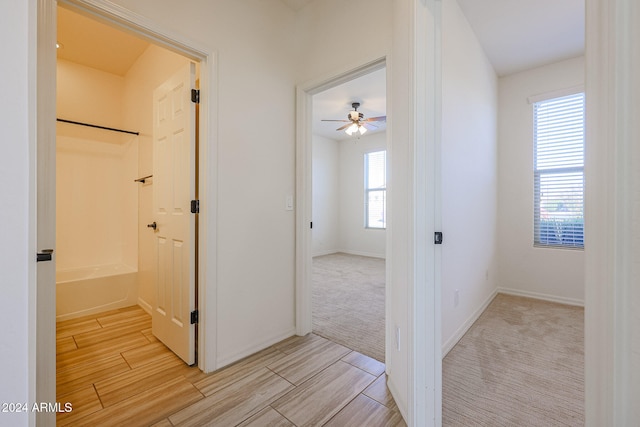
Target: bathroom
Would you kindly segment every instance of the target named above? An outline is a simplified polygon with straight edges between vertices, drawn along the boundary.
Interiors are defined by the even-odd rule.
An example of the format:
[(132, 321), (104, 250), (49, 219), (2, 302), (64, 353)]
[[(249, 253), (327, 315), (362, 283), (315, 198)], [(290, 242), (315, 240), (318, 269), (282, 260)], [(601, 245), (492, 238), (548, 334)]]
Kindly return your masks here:
[(57, 119), (113, 128), (109, 130), (61, 121), (57, 122), (56, 155), (56, 283), (56, 317), (60, 321), (134, 305), (139, 305), (149, 313), (155, 302), (154, 262), (154, 230), (146, 225), (153, 223), (153, 90), (189, 62), (186, 58), (66, 9), (58, 7)]

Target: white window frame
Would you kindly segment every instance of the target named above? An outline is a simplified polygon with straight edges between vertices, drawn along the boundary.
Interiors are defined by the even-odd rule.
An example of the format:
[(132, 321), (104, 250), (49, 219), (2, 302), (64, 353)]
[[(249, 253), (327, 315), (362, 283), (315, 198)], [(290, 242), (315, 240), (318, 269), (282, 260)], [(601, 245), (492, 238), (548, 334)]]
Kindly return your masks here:
[[(366, 229), (371, 229), (382, 230), (386, 229), (386, 157), (386, 150), (380, 150), (364, 153), (364, 207), (365, 205), (364, 214), (364, 225)], [(384, 185), (381, 187), (377, 187), (373, 188), (369, 187), (369, 156), (378, 153), (384, 153)], [(384, 201), (383, 216), (383, 226), (374, 226), (369, 223), (369, 195), (375, 192), (382, 192)]]
[[(533, 149), (534, 199), (534, 246), (568, 249), (584, 249), (584, 150), (585, 98), (584, 89), (572, 90), (555, 92), (546, 96), (533, 97), (529, 99), (533, 106)], [(550, 150), (548, 145), (541, 155), (538, 149), (540, 142), (543, 138), (538, 136), (539, 130), (538, 109), (555, 102), (561, 102), (565, 98), (574, 100), (582, 97), (581, 111), (583, 116), (579, 119), (561, 117), (559, 113), (575, 113), (580, 108), (564, 109), (558, 109), (552, 113), (554, 120), (544, 122), (545, 118), (541, 118), (545, 126), (558, 126), (557, 132), (567, 132), (567, 125), (572, 125), (575, 133), (575, 125), (583, 125), (576, 135), (581, 136), (581, 155), (575, 155), (575, 139), (562, 142), (554, 140)], [(559, 188), (558, 193), (563, 190), (570, 201), (566, 219), (561, 218), (565, 215), (557, 211), (548, 213), (549, 217), (545, 226), (541, 223), (544, 203), (541, 192), (542, 182), (545, 178), (549, 179), (547, 186), (552, 187), (551, 180), (555, 178)], [(576, 182), (580, 182), (581, 192), (575, 196)], [(568, 196), (569, 191), (574, 191), (574, 196)], [(538, 162), (547, 164), (540, 168)], [(557, 133), (550, 138), (558, 138)], [(559, 149), (559, 144), (565, 144)]]

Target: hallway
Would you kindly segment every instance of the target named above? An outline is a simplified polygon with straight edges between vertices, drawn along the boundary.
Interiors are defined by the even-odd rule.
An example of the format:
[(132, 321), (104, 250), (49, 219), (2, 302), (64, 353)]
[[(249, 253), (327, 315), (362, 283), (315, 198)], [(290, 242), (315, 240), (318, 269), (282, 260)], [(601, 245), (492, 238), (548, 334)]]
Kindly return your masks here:
[(61, 404), (72, 403), (73, 411), (57, 415), (57, 425), (89, 425), (174, 426), (205, 425), (228, 426), (300, 425), (329, 426), (362, 425), (373, 426), (406, 426), (385, 384), (384, 364), (333, 342), (313, 334), (302, 337), (294, 336), (207, 376), (195, 367), (188, 367), (151, 334), (151, 317), (139, 307), (136, 306), (57, 323), (57, 399)]

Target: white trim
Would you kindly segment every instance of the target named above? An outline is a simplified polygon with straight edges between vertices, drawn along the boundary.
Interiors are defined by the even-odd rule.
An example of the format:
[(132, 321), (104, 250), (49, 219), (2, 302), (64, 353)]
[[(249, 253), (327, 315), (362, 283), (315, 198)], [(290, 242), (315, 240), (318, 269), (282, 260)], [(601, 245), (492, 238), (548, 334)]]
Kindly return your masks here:
[(254, 344), (242, 350), (226, 356), (223, 358), (219, 358), (218, 363), (218, 369), (235, 362), (243, 358), (254, 354), (286, 339), (295, 335), (297, 335), (295, 329), (291, 329), (286, 332), (278, 334)]
[(312, 254), (312, 258), (328, 255), (340, 253), (359, 256), (374, 258), (382, 259), (386, 259), (386, 254), (374, 253), (361, 251), (357, 251), (342, 249), (337, 249), (333, 250), (329, 250), (318, 252)]
[[(56, 63), (55, 44), (57, 13), (55, 1), (39, 0), (30, 6), (30, 34), (35, 34), (36, 44), (29, 58), (29, 70), (36, 73), (36, 84), (35, 91), (29, 90), (30, 142), (35, 142), (35, 148), (30, 150), (31, 184), (33, 209), (29, 212), (37, 212), (35, 220), (30, 223), (30, 233), (37, 249), (55, 248), (55, 193), (55, 164)], [(29, 397), (35, 402), (55, 402), (56, 394), (56, 342), (55, 311), (56, 303), (55, 268), (56, 256), (54, 252), (53, 262), (32, 265), (36, 278), (35, 288), (30, 288), (29, 311), (35, 310), (35, 322), (30, 326), (34, 329), (29, 341), (31, 347), (30, 362), (35, 358), (35, 370), (29, 372)], [(56, 426), (56, 414), (43, 412), (35, 413), (29, 412), (29, 425)]]
[(317, 252), (312, 253), (312, 258), (339, 253), (343, 251), (336, 249), (334, 250), (328, 250)]
[(587, 133), (585, 175), (586, 202), (585, 213), (585, 394), (586, 424), (590, 426), (613, 425), (618, 426), (637, 425), (639, 417), (637, 401), (639, 383), (637, 373), (640, 356), (631, 346), (638, 343), (637, 333), (638, 319), (633, 317), (638, 304), (636, 260), (640, 258), (640, 248), (634, 242), (640, 232), (637, 205), (640, 183), (637, 177), (638, 137), (640, 133), (639, 108), (634, 96), (640, 88), (637, 71), (639, 64), (636, 46), (640, 24), (640, 15), (637, 0), (586, 0), (587, 27), (586, 36), (587, 95), (586, 99)]
[(152, 307), (151, 304), (140, 298), (138, 298), (137, 302), (140, 307), (148, 314), (151, 315), (152, 311)]
[(565, 88), (530, 96), (527, 99), (528, 103), (531, 104), (555, 98), (558, 98), (575, 94), (580, 93), (585, 91), (585, 85), (578, 85), (566, 88)]
[(442, 423), (442, 400), (441, 380), (442, 376), (441, 299), (441, 246), (434, 245), (431, 238), (441, 225), (440, 191), (441, 187), (440, 160), (441, 116), (441, 2), (436, 0), (413, 0), (410, 29), (409, 88), (410, 135), (413, 158), (410, 197), (412, 220), (410, 229), (413, 240), (411, 250), (413, 272), (408, 301), (409, 323), (408, 339), (410, 395), (408, 424), (412, 426), (436, 426)]
[(312, 238), (311, 236), (312, 202), (311, 166), (312, 162), (311, 137), (312, 85), (308, 89), (298, 86), (296, 90), (297, 103), (296, 108), (296, 231), (295, 291), (296, 305), (296, 335), (303, 336), (312, 331), (311, 275)]
[(342, 253), (359, 256), (374, 258), (382, 259), (386, 259), (386, 254), (375, 253), (371, 252), (360, 251), (356, 251), (344, 249), (342, 249), (335, 252), (337, 252)]
[(563, 304), (573, 306), (584, 307), (584, 300), (579, 299), (571, 298), (548, 294), (526, 291), (510, 288), (497, 287), (497, 292), (509, 295), (526, 297), (541, 300)]
[(387, 373), (386, 383), (387, 387), (394, 398), (396, 405), (404, 420), (408, 420), (408, 412), (407, 414), (408, 407), (407, 402), (395, 396), (403, 396), (396, 387), (395, 383), (393, 381), (389, 381), (389, 376)]
[(614, 425), (614, 401), (615, 397), (613, 359), (615, 340), (613, 316), (614, 308), (614, 295), (612, 257), (614, 249), (612, 225), (614, 221), (612, 210), (615, 169), (612, 152), (615, 147), (614, 125), (615, 121), (614, 101), (610, 92), (610, 84), (615, 85), (615, 76), (611, 73), (613, 52), (608, 50), (615, 45), (615, 21), (612, 16), (615, 0), (586, 0), (586, 7), (586, 83), (587, 95), (586, 99), (585, 208), (585, 418), (585, 425), (597, 426)]
[(479, 318), (489, 305), (495, 298), (500, 291), (494, 290), (485, 300), (458, 329), (442, 346), (442, 360), (449, 353)]

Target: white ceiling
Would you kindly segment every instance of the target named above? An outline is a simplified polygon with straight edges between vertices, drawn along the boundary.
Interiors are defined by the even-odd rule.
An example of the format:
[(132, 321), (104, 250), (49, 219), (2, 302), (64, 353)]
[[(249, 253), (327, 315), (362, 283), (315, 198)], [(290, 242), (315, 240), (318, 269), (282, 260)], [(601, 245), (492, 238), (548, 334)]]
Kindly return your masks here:
[(574, 57), (584, 55), (585, 11), (585, 0), (457, 0), (486, 53), (497, 74), (501, 76)]
[(63, 59), (114, 74), (124, 76), (128, 70), (150, 44), (146, 41), (92, 19), (58, 6), (57, 11), (57, 41), (63, 45), (57, 50), (57, 57)]

